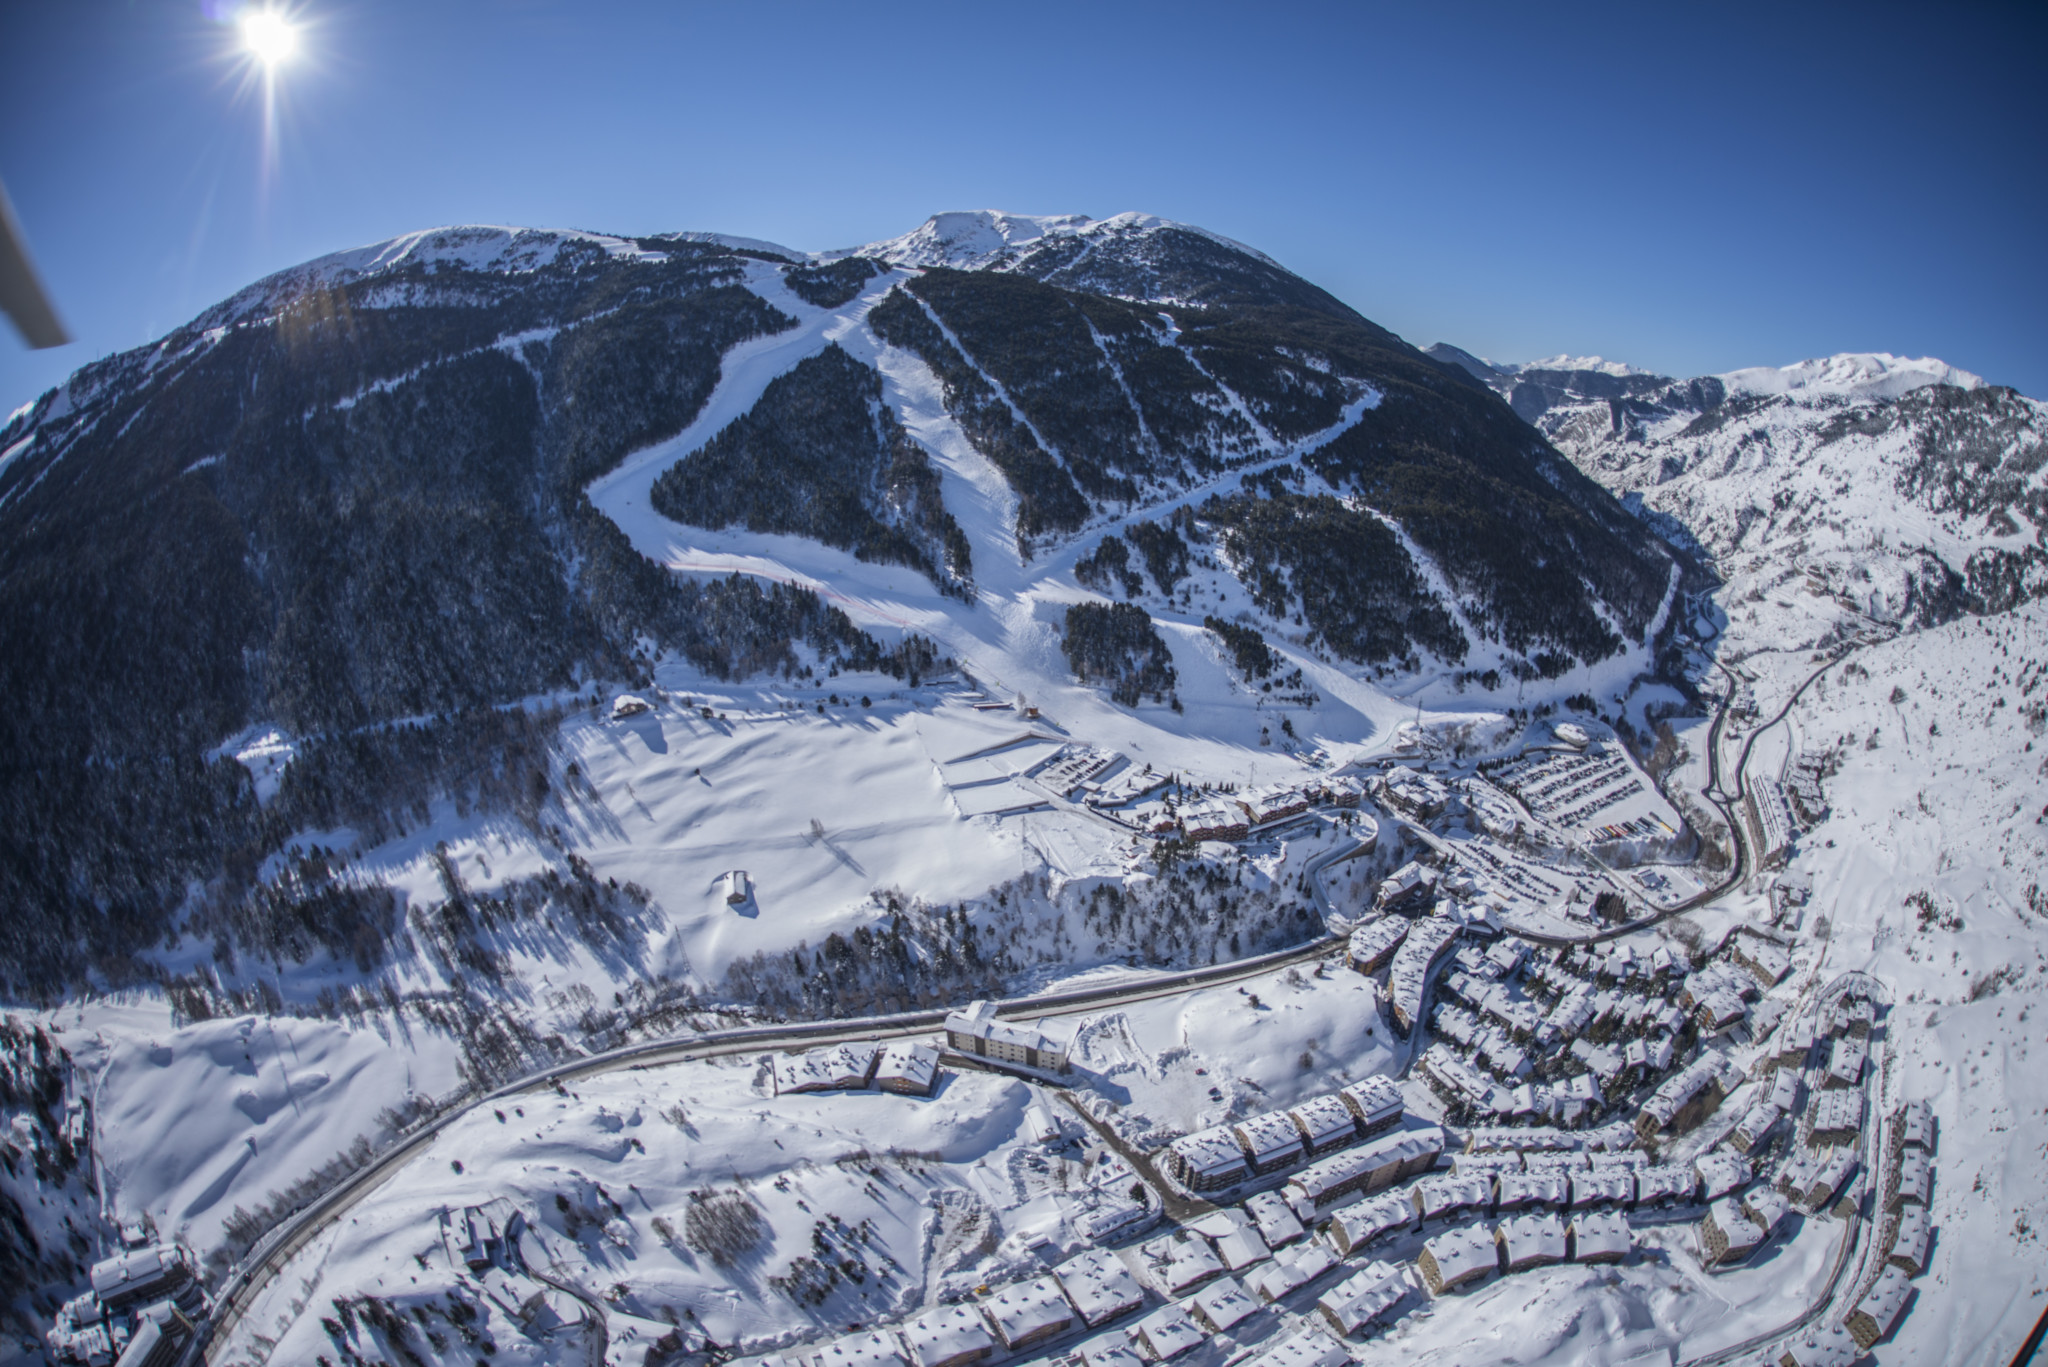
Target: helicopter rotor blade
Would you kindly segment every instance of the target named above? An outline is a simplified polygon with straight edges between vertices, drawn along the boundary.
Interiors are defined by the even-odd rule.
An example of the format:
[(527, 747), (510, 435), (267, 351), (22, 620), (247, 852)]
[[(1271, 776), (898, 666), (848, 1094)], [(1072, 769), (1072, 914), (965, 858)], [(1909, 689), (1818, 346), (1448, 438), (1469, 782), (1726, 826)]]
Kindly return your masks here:
[(25, 240), (4, 189), (0, 185), (0, 309), (6, 312), (30, 348), (42, 349), (65, 345), (72, 340), (59, 320), (29, 256)]

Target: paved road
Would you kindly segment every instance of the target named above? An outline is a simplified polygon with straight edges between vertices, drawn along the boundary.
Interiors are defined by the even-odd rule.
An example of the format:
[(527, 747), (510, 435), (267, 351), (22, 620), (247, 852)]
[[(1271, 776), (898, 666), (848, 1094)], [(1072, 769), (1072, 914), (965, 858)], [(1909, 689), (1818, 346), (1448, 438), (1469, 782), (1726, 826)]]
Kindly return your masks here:
[[(474, 1100), (468, 1106), (435, 1119), (276, 1227), (226, 1280), (216, 1299), (217, 1309), (179, 1357), (180, 1367), (208, 1361), (261, 1293), (301, 1248), (431, 1145), (442, 1131), (478, 1105), (626, 1067), (646, 1067), (768, 1048), (805, 1048), (852, 1040), (929, 1033), (943, 1024), (944, 1010), (841, 1021), (746, 1028), (626, 1046), (544, 1069)], [(1287, 965), (1319, 958), (1342, 946), (1343, 937), (1326, 936), (1283, 951), (1214, 967), (1166, 974), (1146, 981), (1007, 1000), (998, 1004), (999, 1016), (1058, 1015), (1144, 1001), (1259, 975)], [(1518, 935), (1539, 943), (1558, 945), (1599, 942), (1637, 931), (1720, 898), (1741, 882), (1749, 857), (1740, 821), (1723, 806), (1738, 851), (1733, 870), (1721, 884), (1678, 906), (1638, 920), (1578, 936)], [(1315, 857), (1307, 869), (1311, 897), (1327, 922), (1334, 914), (1320, 879), (1325, 868), (1366, 853), (1369, 847), (1355, 842)], [(1842, 656), (1821, 666), (1796, 690), (1770, 722), (1756, 728), (1745, 743), (1736, 766), (1737, 789), (1756, 736), (1785, 717), (1803, 692)], [(1720, 735), (1726, 708), (1716, 714), (1710, 735), (1710, 794), (1720, 787)], [(1406, 1075), (1424, 1033), (1417, 1029), (1407, 1043), (1399, 1073)]]
[[(846, 1041), (932, 1033), (944, 1023), (945, 1010), (841, 1021), (747, 1028), (631, 1045), (547, 1068), (500, 1088), (430, 1122), (277, 1227), (227, 1279), (216, 1298), (217, 1309), (178, 1360), (185, 1365), (212, 1360), (216, 1345), (225, 1343), (243, 1315), (294, 1256), (316, 1236), (428, 1148), (442, 1131), (481, 1105), (623, 1068), (646, 1067), (773, 1048), (808, 1048)], [(1135, 1003), (1248, 978), (1324, 956), (1343, 945), (1340, 937), (1326, 936), (1284, 950), (1218, 966), (1174, 972), (1145, 980), (998, 1002), (998, 1014), (1006, 1017), (1059, 1015)]]

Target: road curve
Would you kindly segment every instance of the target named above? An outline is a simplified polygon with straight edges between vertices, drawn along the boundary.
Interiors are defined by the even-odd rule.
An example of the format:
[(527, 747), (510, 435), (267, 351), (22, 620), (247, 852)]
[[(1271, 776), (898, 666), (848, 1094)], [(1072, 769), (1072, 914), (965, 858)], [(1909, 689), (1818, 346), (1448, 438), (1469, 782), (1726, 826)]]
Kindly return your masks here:
[[(630, 1067), (649, 1067), (771, 1047), (811, 1047), (859, 1039), (928, 1033), (942, 1025), (948, 1011), (936, 1010), (848, 1020), (743, 1028), (625, 1046), (544, 1069), (485, 1094), (429, 1122), (275, 1228), (228, 1277), (216, 1297), (216, 1308), (179, 1356), (180, 1367), (211, 1361), (214, 1345), (224, 1343), (258, 1296), (313, 1238), (433, 1144), (441, 1132), (480, 1105), (578, 1079)], [(1260, 975), (1285, 966), (1321, 957), (1344, 944), (1339, 936), (1320, 936), (1301, 945), (1217, 966), (1168, 973), (1144, 981), (1002, 1000), (997, 1014), (1011, 1017), (1067, 1014), (1100, 1007), (1129, 1004)]]
[[(928, 1032), (942, 1025), (947, 1011), (937, 1010), (848, 1020), (751, 1027), (628, 1045), (549, 1067), (498, 1088), (436, 1118), (274, 1228), (228, 1276), (215, 1299), (216, 1308), (181, 1352), (178, 1367), (213, 1361), (214, 1345), (223, 1343), (264, 1289), (313, 1238), (431, 1145), (442, 1131), (480, 1104), (623, 1068), (656, 1066), (766, 1047), (792, 1048)], [(1326, 955), (1346, 943), (1343, 936), (1326, 935), (1291, 948), (1222, 965), (1165, 974), (1145, 981), (1003, 1000), (996, 1005), (998, 1016), (1069, 1014), (1079, 1010), (1131, 1004), (1200, 987), (1239, 980)], [(1741, 823), (1719, 795), (1720, 735), (1726, 714), (1725, 704), (1716, 714), (1710, 733), (1708, 800), (1721, 809), (1737, 849), (1730, 877), (1686, 902), (1644, 918), (1572, 937), (1515, 931), (1519, 937), (1554, 946), (1602, 942), (1646, 928), (1719, 899), (1740, 884), (1750, 857)], [(1352, 847), (1317, 855), (1306, 870), (1311, 897), (1327, 922), (1334, 914), (1320, 880), (1325, 868), (1366, 853), (1370, 847), (1355, 841)], [(1770, 721), (1752, 729), (1734, 766), (1738, 794), (1743, 771), (1757, 736), (1784, 718), (1809, 685), (1842, 657), (1837, 656), (1812, 673)], [(1774, 1336), (1795, 1331), (1820, 1311), (1817, 1307), (1804, 1321)]]

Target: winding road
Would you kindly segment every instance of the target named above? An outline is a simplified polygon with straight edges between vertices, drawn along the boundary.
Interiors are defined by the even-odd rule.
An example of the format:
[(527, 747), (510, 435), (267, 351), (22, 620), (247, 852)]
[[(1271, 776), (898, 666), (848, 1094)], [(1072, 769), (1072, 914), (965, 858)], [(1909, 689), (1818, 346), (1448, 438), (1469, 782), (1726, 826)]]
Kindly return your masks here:
[[(441, 1133), (480, 1105), (624, 1068), (648, 1067), (772, 1048), (798, 1049), (849, 1041), (932, 1033), (948, 1013), (937, 1010), (830, 1022), (751, 1027), (629, 1045), (542, 1069), (426, 1122), (367, 1165), (283, 1221), (255, 1245), (219, 1288), (212, 1312), (179, 1355), (179, 1367), (218, 1362), (237, 1325), (295, 1255), (351, 1209), (432, 1146)], [(1005, 1000), (996, 1005), (1005, 1017), (1059, 1015), (1130, 1004), (1248, 978), (1327, 955), (1346, 943), (1343, 936), (1326, 935), (1287, 949), (1218, 966), (1172, 972), (1139, 981)], [(1727, 708), (1718, 709), (1710, 731), (1708, 796), (1728, 822), (1737, 853), (1728, 877), (1690, 900), (1641, 919), (1573, 937), (1514, 932), (1521, 937), (1549, 945), (1595, 943), (1633, 933), (1719, 899), (1741, 884), (1751, 860), (1743, 828), (1721, 792), (1721, 738)], [(1855, 1234), (1853, 1221), (1824, 1297), (1797, 1322), (1747, 1343), (1688, 1363), (1688, 1367), (1711, 1367), (1744, 1350), (1797, 1332), (1824, 1311), (1844, 1268)], [(1321, 880), (1326, 869), (1369, 852), (1373, 846), (1356, 840), (1313, 857), (1306, 869), (1311, 898), (1326, 922), (1336, 917)], [(1782, 720), (1815, 679), (1846, 656), (1835, 656), (1810, 674), (1772, 719), (1751, 730), (1733, 768), (1738, 797), (1744, 769), (1757, 736)], [(604, 1333), (602, 1307), (552, 1278), (539, 1278), (593, 1307), (600, 1341)], [(1422, 1030), (1409, 1041), (1401, 1072), (1408, 1071)]]

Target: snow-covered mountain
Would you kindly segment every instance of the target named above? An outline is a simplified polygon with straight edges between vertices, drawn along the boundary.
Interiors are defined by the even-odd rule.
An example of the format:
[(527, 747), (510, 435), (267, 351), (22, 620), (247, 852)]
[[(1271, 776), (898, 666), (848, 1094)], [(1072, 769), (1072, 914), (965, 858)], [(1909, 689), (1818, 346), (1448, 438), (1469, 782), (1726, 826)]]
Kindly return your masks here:
[[(181, 900), (238, 867), (229, 901), (297, 829), (409, 825), (338, 764), (341, 738), (614, 683), (642, 686), (665, 655), (721, 680), (836, 666), (926, 675), (940, 656), (1007, 678), (1070, 671), (1010, 609), (1098, 596), (1144, 601), (1136, 622), (1233, 619), (1353, 682), (1518, 691), (1537, 681), (1576, 692), (1649, 649), (1675, 570), (1653, 537), (1488, 395), (1261, 254), (1197, 228), (1139, 214), (1094, 219), (943, 214), (894, 241), (814, 256), (718, 233), (625, 237), (485, 226), (434, 229), (322, 258), (256, 283), (154, 345), (92, 364), (0, 428), (0, 621), (16, 648), (0, 664), (7, 716), (0, 883), (40, 914), (10, 923), (7, 965), (47, 982), (122, 963), (138, 925), (157, 935)], [(1152, 646), (1152, 625), (1070, 644), (1111, 693), (1170, 701), (1173, 670), (1106, 663)], [(273, 731), (294, 741), (274, 799), (224, 756)], [(499, 712), (479, 712), (462, 750), (509, 744)]]
[(1870, 625), (1925, 626), (1966, 613), (1998, 612), (2048, 592), (2048, 406), (1933, 359), (1857, 353), (1679, 381), (1611, 363), (1583, 364), (1564, 358), (1509, 368), (1439, 345), (1430, 354), (1463, 367), (1502, 394), (1561, 450), (1676, 543), (1701, 549), (1727, 583), (1721, 602), (1744, 648), (1823, 643)]
[(906, 234), (855, 248), (821, 254), (821, 260), (856, 254), (898, 265), (963, 269), (1021, 270), (1036, 275), (1029, 264), (1033, 257), (1054, 249), (1104, 250), (1120, 255), (1143, 250), (1149, 240), (1165, 235), (1189, 235), (1205, 239), (1230, 252), (1280, 270), (1278, 263), (1249, 246), (1197, 226), (1131, 211), (1100, 220), (1081, 215), (1038, 216), (983, 210), (940, 213)]
[[(1164, 1143), (1228, 1125), (1367, 1142), (1337, 1087), (1398, 1091), (1404, 1145), (1448, 1122), (1454, 1151), (1483, 1119), (1546, 1130), (1529, 1161), (1655, 1161), (1667, 1205), (1597, 1218), (1639, 1257), (1494, 1272), (1493, 1215), (1457, 1225), (1487, 1275), (1441, 1316), (1405, 1290), (1359, 1354), (1372, 1360), (1546, 1362), (1771, 1360), (1857, 1303), (1896, 1229), (1770, 1198), (1814, 1127), (1776, 1114), (1736, 1169), (1777, 1228), (1749, 1267), (1708, 1267), (1688, 1175), (1793, 1074), (1864, 1110), (1865, 1185), (1881, 1181), (1880, 1114), (1932, 1099), (1943, 1128), (1920, 1301), (1879, 1361), (1990, 1360), (2030, 1323), (2048, 1182), (2023, 1141), (2045, 1095), (2026, 1068), (2043, 899), (2043, 500), (2042, 406), (1935, 362), (1859, 355), (1680, 381), (1593, 356), (1497, 366), (1445, 345), (1421, 352), (1241, 243), (1162, 218), (942, 214), (898, 238), (822, 253), (710, 232), (627, 237), (476, 225), (409, 234), (260, 280), (157, 344), (92, 365), (0, 427), (0, 988), (19, 1008), (0, 1021), (0, 1362), (40, 1335), (91, 1362), (94, 1324), (141, 1321), (86, 1292), (86, 1265), (127, 1243), (175, 1242), (222, 1292), (209, 1361), (714, 1362), (773, 1353), (797, 1364), (854, 1321), (881, 1335), (831, 1352), (890, 1361), (898, 1332), (988, 1336), (969, 1301), (1061, 1305), (1159, 1274), (1127, 1236), (1163, 1217), (1189, 1225), (1172, 1247), (1258, 1255), (1232, 1215), (1166, 1194)], [(1075, 1069), (1061, 1089), (950, 1063), (935, 1096), (809, 1088), (859, 1070), (887, 1016), (1065, 987), (1117, 993), (1058, 1005)], [(1213, 1342), (1178, 1329), (1186, 1367), (1321, 1355), (1319, 1297), (1420, 1261), (1447, 1223), (1400, 1231), (1279, 1289)], [(1803, 1050), (1784, 1038), (1845, 980), (1877, 1014), (1868, 1042)], [(1733, 1092), (1696, 1129), (1643, 1108), (1703, 1063)], [(1800, 800), (1765, 869), (1761, 815), (1740, 854), (1724, 818), (1785, 785)], [(266, 1236), (367, 1165), (349, 1209), (267, 1255)], [(1114, 1326), (1078, 1345), (1088, 1360), (1134, 1361)], [(1370, 939), (1355, 965), (1319, 937), (1359, 924)], [(1687, 907), (1615, 938), (1598, 917)], [(1303, 1232), (1266, 1202), (1275, 1245)]]

